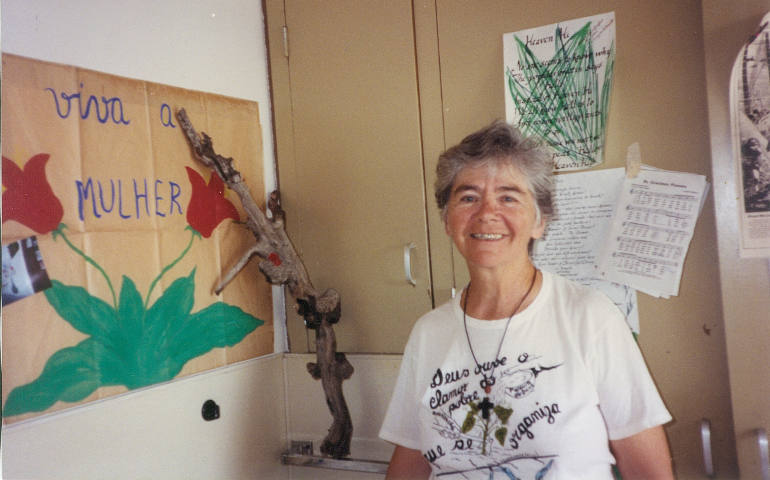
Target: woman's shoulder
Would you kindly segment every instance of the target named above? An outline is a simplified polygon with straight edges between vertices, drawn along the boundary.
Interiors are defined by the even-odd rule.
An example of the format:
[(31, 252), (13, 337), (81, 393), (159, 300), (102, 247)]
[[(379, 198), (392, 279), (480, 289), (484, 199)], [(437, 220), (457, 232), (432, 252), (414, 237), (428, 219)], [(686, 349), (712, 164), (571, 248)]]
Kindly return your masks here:
[(550, 285), (551, 294), (555, 297), (551, 300), (558, 301), (569, 302), (573, 307), (580, 304), (593, 306), (610, 305), (615, 306), (612, 302), (604, 293), (593, 287), (579, 283), (575, 281), (554, 273), (544, 271), (543, 274), (547, 284)]
[(419, 327), (424, 328), (430, 328), (441, 325), (444, 325), (454, 317), (455, 299), (449, 299), (449, 300), (419, 317), (415, 324), (415, 328)]
[(564, 291), (584, 294), (588, 291), (593, 290), (592, 288), (556, 273), (543, 270), (542, 273), (546, 283), (550, 283), (551, 287), (560, 291)]
[(550, 305), (562, 315), (558, 315), (567, 326), (585, 331), (604, 330), (609, 325), (617, 324), (626, 325), (625, 319), (619, 308), (602, 292), (594, 288), (552, 273), (547, 275), (550, 281)]
[(458, 334), (458, 330), (457, 325), (462, 324), (456, 320), (456, 316), (453, 310), (452, 299), (444, 304), (426, 313), (419, 317), (412, 327), (404, 353), (415, 358), (420, 357), (424, 357), (430, 352), (444, 348), (451, 343), (454, 336)]
[(411, 336), (426, 337), (435, 336), (437, 331), (446, 331), (453, 324), (456, 317), (455, 312), (455, 299), (450, 299), (437, 307), (425, 313), (417, 319), (412, 329)]

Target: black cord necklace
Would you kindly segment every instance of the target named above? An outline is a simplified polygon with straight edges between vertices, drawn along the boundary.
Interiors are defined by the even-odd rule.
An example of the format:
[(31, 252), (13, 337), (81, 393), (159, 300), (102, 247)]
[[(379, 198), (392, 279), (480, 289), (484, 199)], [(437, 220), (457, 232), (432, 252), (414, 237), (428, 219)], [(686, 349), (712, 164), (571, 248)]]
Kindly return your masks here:
[(466, 315), (466, 311), (467, 303), (470, 291), (470, 282), (466, 288), (465, 295), (462, 308), (463, 312), (463, 320), (467, 342), (474, 361), (479, 371), (483, 377), (480, 381), (481, 388), (488, 394), (491, 392), (492, 387), (496, 381), (494, 373), (501, 350), (508, 328), (513, 316), (517, 313), (524, 301), (530, 294), (534, 286), (536, 279), (538, 270), (535, 268), (529, 288), (519, 301), (515, 309), (508, 319), (497, 349), (489, 376), (485, 373), (482, 367), (479, 363), (473, 349), (468, 331)]

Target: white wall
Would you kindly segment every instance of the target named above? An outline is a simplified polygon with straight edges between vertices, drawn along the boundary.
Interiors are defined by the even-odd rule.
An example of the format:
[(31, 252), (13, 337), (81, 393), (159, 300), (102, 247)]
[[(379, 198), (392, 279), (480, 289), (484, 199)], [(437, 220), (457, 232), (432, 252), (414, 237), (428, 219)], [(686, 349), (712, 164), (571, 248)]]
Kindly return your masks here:
[(770, 358), (767, 340), (770, 336), (770, 279), (768, 258), (739, 258), (740, 231), (738, 214), (740, 198), (737, 193), (741, 187), (735, 174), (729, 98), (730, 74), (739, 51), (751, 32), (755, 32), (770, 7), (770, 0), (744, 0), (734, 3), (717, 0), (703, 0), (702, 7), (704, 27), (705, 61), (708, 98), (712, 169), (715, 181), (713, 186), (717, 226), (717, 240), (719, 269), (730, 382), (733, 418), (739, 470), (742, 478), (762, 478), (756, 429), (763, 428), (770, 432), (770, 375), (767, 368)]
[[(354, 375), (343, 383), (344, 394), (354, 428), (351, 444), (351, 458), (369, 460), (388, 461), (392, 454), (394, 446), (378, 438), (378, 433), (386, 412), (398, 374), (402, 355), (347, 354), (347, 358), (354, 368)], [(325, 396), (320, 384), (307, 373), (306, 364), (317, 360), (315, 354), (285, 354), (284, 366), (286, 370), (288, 435), (291, 440), (311, 440), (316, 454), (319, 455), (319, 448), (333, 420), (331, 415), (325, 407)], [(375, 480), (385, 478), (380, 474), (294, 466), (290, 471), (290, 480)]]
[(259, 102), (263, 125), (270, 129), (269, 87), (261, 1), (254, 0), (134, 0), (130, 2), (82, 0), (59, 1), (53, 0), (2, 0), (2, 48), (4, 52), (93, 69), (106, 73), (252, 100)]
[[(281, 453), (286, 449), (284, 390), (284, 379), (281, 353), (230, 366), (212, 373), (196, 375), (67, 410), (4, 428), (2, 438), (2, 479), (69, 480), (108, 479), (112, 480), (163, 479), (205, 480), (220, 479), (288, 479), (288, 468), (280, 464)], [(220, 419), (204, 422), (200, 409), (207, 399), (213, 399), (220, 407)]]
[[(286, 447), (286, 423), (283, 363), (281, 355), (273, 355), (197, 375), (3, 428), (2, 445), (3, 478), (73, 478), (188, 478), (286, 478), (289, 470), (279, 464), (280, 454)], [(116, 75), (251, 100), (259, 102), (266, 193), (275, 188), (275, 177), (271, 114), (262, 8), (260, 0), (133, 0), (129, 2), (85, 0), (2, 0), (1, 51), (32, 58), (82, 67)], [(283, 299), (274, 298), (276, 351), (284, 351)], [(201, 418), (201, 406), (206, 399), (213, 399), (221, 406), (221, 419), (208, 423)]]
[[(2, 0), (0, 49), (4, 52), (52, 62), (77, 66), (115, 75), (250, 100), (258, 102), (263, 139), (263, 157), (265, 193), (273, 191), (277, 186), (267, 56), (261, 0), (133, 0), (129, 2), (82, 0)], [(287, 351), (287, 343), (284, 326), (284, 303), (281, 289), (274, 288), (275, 352)]]

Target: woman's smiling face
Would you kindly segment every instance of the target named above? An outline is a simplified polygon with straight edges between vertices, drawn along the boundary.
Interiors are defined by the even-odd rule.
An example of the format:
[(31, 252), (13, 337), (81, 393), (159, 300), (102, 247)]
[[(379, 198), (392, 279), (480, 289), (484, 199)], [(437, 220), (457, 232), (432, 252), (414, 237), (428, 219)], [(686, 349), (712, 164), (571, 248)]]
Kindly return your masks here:
[(516, 264), (528, 260), (528, 246), (530, 239), (542, 237), (546, 223), (538, 218), (536, 204), (525, 176), (514, 166), (491, 162), (487, 165), (464, 168), (456, 177), (449, 200), (445, 225), (448, 233), (470, 268), (492, 269)]

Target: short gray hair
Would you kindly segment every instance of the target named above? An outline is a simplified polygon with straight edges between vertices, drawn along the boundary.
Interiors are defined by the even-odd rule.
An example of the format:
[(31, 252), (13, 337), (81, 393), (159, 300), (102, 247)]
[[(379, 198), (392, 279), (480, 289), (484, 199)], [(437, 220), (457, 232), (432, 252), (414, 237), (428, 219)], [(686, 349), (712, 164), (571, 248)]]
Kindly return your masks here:
[(447, 208), (456, 177), (465, 168), (492, 164), (515, 166), (525, 177), (536, 203), (537, 219), (549, 219), (553, 213), (553, 201), (552, 197), (553, 183), (553, 155), (549, 148), (541, 141), (533, 137), (526, 137), (515, 127), (501, 120), (497, 120), (482, 129), (467, 136), (457, 145), (450, 148), (440, 155), (436, 171), (435, 197), (443, 219), (446, 220)]

